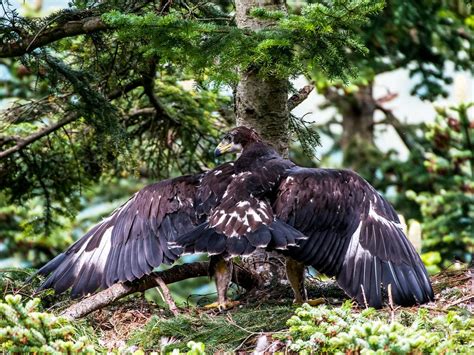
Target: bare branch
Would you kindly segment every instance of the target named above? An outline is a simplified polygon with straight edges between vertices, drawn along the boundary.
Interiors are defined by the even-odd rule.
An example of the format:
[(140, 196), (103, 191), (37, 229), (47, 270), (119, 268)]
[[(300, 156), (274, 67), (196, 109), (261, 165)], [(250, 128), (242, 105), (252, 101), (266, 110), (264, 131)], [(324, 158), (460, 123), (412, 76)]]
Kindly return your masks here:
[(375, 109), (382, 111), (385, 116), (385, 122), (393, 127), (407, 148), (410, 150), (416, 149), (415, 145), (413, 141), (408, 132), (404, 126), (393, 113), (391, 110), (385, 108), (379, 104), (376, 104)]
[(78, 118), (78, 115), (75, 113), (71, 113), (59, 121), (38, 131), (31, 135), (23, 139), (17, 137), (16, 139), (18, 143), (14, 146), (1, 152), (0, 153), (0, 159), (4, 158), (22, 149), (37, 140), (57, 130)]
[(288, 110), (290, 111), (297, 107), (300, 104), (306, 99), (314, 88), (314, 85), (306, 85), (295, 94), (291, 96), (288, 100), (287, 104), (288, 106)]
[(140, 78), (132, 81), (124, 85), (117, 88), (108, 94), (108, 99), (111, 100), (118, 98), (124, 94), (140, 86), (143, 86), (143, 80), (144, 79)]
[(169, 309), (175, 316), (179, 313), (178, 308), (175, 303), (173, 299), (170, 291), (166, 284), (162, 279), (162, 278), (157, 276), (156, 278), (156, 282), (157, 282), (160, 289), (161, 289), (161, 294), (164, 302), (165, 301), (168, 305)]
[[(153, 273), (131, 283), (118, 283), (105, 290), (84, 299), (64, 310), (61, 315), (69, 319), (78, 319), (106, 306), (119, 299), (136, 292), (143, 292), (151, 288), (159, 286), (158, 280), (161, 279), (165, 284), (169, 284), (191, 278), (202, 276), (208, 276), (208, 272), (209, 262), (196, 262), (191, 264), (177, 265), (167, 270)], [(232, 281), (248, 290), (257, 287), (260, 283), (258, 276), (240, 267), (233, 267), (234, 271), (232, 277)]]
[(50, 28), (44, 28), (37, 33), (33, 35), (28, 36), (22, 40), (3, 44), (0, 47), (0, 58), (17, 57), (30, 52), (37, 48), (47, 45), (64, 38), (85, 34), (103, 31), (109, 28), (106, 24), (102, 22), (100, 16), (93, 16), (78, 20), (68, 21)]

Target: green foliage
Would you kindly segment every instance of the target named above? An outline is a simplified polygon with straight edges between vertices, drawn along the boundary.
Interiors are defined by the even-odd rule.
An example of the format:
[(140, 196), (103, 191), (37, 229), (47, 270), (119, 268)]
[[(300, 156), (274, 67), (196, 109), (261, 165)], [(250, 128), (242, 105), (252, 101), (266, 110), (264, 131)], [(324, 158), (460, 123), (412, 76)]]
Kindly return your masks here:
[(191, 341), (187, 343), (187, 348), (188, 346), (189, 350), (185, 352), (180, 352), (179, 349), (174, 349), (171, 353), (171, 355), (177, 355), (181, 354), (192, 355), (204, 355), (205, 353), (205, 346), (204, 344), (199, 342), (197, 343), (193, 341)]
[(289, 122), (289, 130), (295, 134), (300, 144), (303, 151), (307, 158), (311, 158), (315, 157), (316, 149), (319, 146), (321, 146), (319, 133), (317, 131), (310, 123), (305, 121), (304, 118), (299, 119), (291, 114)]
[[(118, 101), (119, 110), (131, 109), (132, 113), (118, 118), (115, 109), (97, 99), (98, 93), (91, 89), (94, 80), (88, 77), (79, 83), (90, 83), (84, 90), (86, 99), (67, 94), (64, 98), (51, 96), (33, 101), (33, 109), (44, 115), (53, 110), (46, 123), (41, 119), (37, 122), (31, 120), (31, 105), (27, 102), (15, 105), (11, 114), (12, 120), (0, 122), (0, 127), (6, 136), (21, 137), (29, 136), (48, 125), (49, 121), (60, 120), (63, 115), (75, 115), (80, 117), (66, 128), (55, 131), (50, 135), (29, 145), (26, 149), (0, 160), (0, 184), (1, 188), (0, 215), (5, 222), (0, 227), (0, 240), (5, 244), (0, 253), (11, 256), (15, 253), (25, 255), (37, 265), (51, 258), (71, 242), (70, 233), (75, 216), (84, 204), (84, 193), (103, 176), (106, 180), (113, 176), (128, 176), (140, 172), (146, 176), (158, 178), (198, 171), (214, 162), (211, 148), (217, 144), (220, 132), (215, 126), (225, 126), (219, 116), (218, 110), (224, 111), (229, 99), (219, 94), (216, 90), (201, 88), (184, 89), (177, 81), (187, 78), (171, 73), (162, 73), (161, 80), (155, 84), (158, 89), (157, 100), (166, 107), (165, 114), (171, 119), (167, 121), (149, 109), (140, 110), (148, 104), (141, 93), (131, 93), (128, 100)], [(68, 84), (59, 84), (58, 90), (69, 90)], [(104, 118), (105, 107), (109, 107), (111, 116)], [(77, 73), (72, 69), (67, 75), (74, 77)], [(89, 111), (89, 106), (102, 108)]]
[(358, 313), (353, 311), (350, 302), (346, 302), (342, 307), (334, 308), (323, 305), (314, 308), (306, 304), (296, 310), (295, 315), (288, 320), (290, 342), (289, 349), (301, 353), (309, 353), (318, 352), (338, 354), (356, 353), (365, 354), (377, 354), (388, 353), (399, 354), (422, 353), (468, 353), (473, 350), (472, 340), (474, 336), (474, 320), (469, 317), (463, 317), (453, 312), (441, 316), (431, 317), (426, 310), (420, 309), (418, 315), (410, 325), (399, 321), (388, 321), (386, 316), (372, 309), (368, 309)]
[[(61, 204), (53, 203), (51, 220), (47, 232), (44, 227), (46, 222), (44, 201), (37, 197), (27, 200), (22, 204), (9, 204), (0, 192), (0, 242), (2, 246), (0, 250), (0, 257), (8, 265), (38, 267), (51, 259), (70, 245), (76, 237), (83, 235), (99, 219), (105, 216), (128, 199), (132, 194), (145, 185), (146, 180), (138, 180), (131, 177), (118, 179), (109, 178), (105, 181), (90, 188), (77, 192), (64, 201), (63, 205), (69, 206), (66, 215), (62, 214)], [(73, 198), (77, 205), (70, 203)]]
[(129, 14), (113, 11), (101, 16), (105, 22), (116, 29), (120, 41), (136, 41), (142, 44), (139, 50), (146, 57), (159, 56), (160, 61), (176, 63), (203, 76), (208, 75), (217, 82), (235, 82), (237, 78), (237, 66), (244, 70), (255, 69), (263, 76), (285, 78), (304, 73), (309, 68), (323, 70), (327, 75), (345, 80), (356, 73), (351, 70), (352, 65), (348, 61), (347, 52), (366, 52), (365, 48), (353, 33), (353, 28), (367, 22), (367, 17), (381, 10), (383, 6), (382, 1), (351, 1), (343, 0), (328, 4), (322, 3), (309, 5), (304, 8), (301, 15), (285, 15), (280, 12), (268, 12), (263, 9), (254, 9), (255, 16), (277, 20), (274, 27), (256, 32), (238, 29), (232, 26), (206, 21), (200, 21), (199, 17), (190, 19), (183, 17), (179, 11), (172, 11), (165, 16), (152, 13), (141, 15)]
[[(463, 70), (472, 71), (473, 53), (469, 46), (473, 36), (470, 11), (471, 6), (460, 1), (446, 2), (425, 0), (419, 1), (391, 0), (386, 2), (383, 12), (380, 16), (372, 16), (371, 21), (359, 27), (356, 31), (360, 36), (360, 42), (368, 51), (367, 55), (361, 56), (359, 52), (353, 51), (351, 61), (357, 66), (358, 78), (352, 83), (364, 86), (373, 82), (375, 75), (401, 68), (409, 69), (410, 76), (415, 78), (415, 84), (412, 89), (412, 94), (431, 101), (437, 97), (447, 95), (445, 84), (452, 84), (452, 78), (445, 69), (447, 62), (454, 64), (456, 70)], [(314, 70), (313, 74), (317, 82), (318, 89), (323, 91), (327, 88), (333, 86), (334, 82), (328, 81), (323, 73)], [(348, 95), (350, 100), (351, 93), (349, 89)]]
[(462, 105), (450, 110), (438, 110), (439, 114), (434, 123), (427, 125), (426, 138), (431, 145), (424, 153), (424, 161), (425, 173), (430, 182), (431, 189), (427, 191), (408, 191), (407, 196), (417, 202), (420, 206), (423, 219), (423, 246), (428, 252), (440, 254), (445, 266), (456, 259), (466, 262), (472, 262), (472, 256), (474, 252), (474, 124), (468, 120), (467, 111), (471, 105)]
[(143, 329), (134, 333), (128, 343), (139, 346), (146, 350), (157, 349), (168, 352), (172, 349), (184, 349), (189, 341), (201, 342), (205, 344), (208, 352), (214, 353), (218, 351), (231, 351), (238, 347), (250, 334), (265, 331), (274, 331), (283, 329), (292, 309), (288, 307), (271, 305), (266, 305), (258, 307), (245, 307), (225, 314), (215, 315), (205, 313), (193, 315), (180, 315), (167, 320), (154, 316)]
[(0, 349), (2, 352), (17, 353), (46, 353), (50, 354), (73, 353), (95, 353), (94, 347), (86, 337), (78, 337), (74, 328), (67, 320), (49, 313), (41, 312), (39, 308), (40, 303), (40, 299), (36, 298), (24, 303), (20, 295), (6, 295), (4, 301), (0, 301)]
[[(0, 91), (0, 98), (8, 101), (8, 110), (2, 113), (0, 124), (0, 151), (7, 151), (44, 130), (51, 130), (47, 134), (0, 160), (0, 216), (8, 222), (1, 226), (0, 242), (5, 245), (0, 254), (23, 256), (39, 265), (70, 243), (70, 230), (75, 226), (74, 217), (84, 205), (84, 193), (100, 181), (107, 183), (110, 177), (139, 175), (155, 179), (195, 172), (215, 164), (212, 152), (221, 132), (233, 123), (231, 98), (221, 94), (219, 83), (235, 84), (239, 68), (257, 70), (263, 76), (289, 77), (319, 68), (329, 76), (344, 79), (353, 74), (348, 53), (366, 52), (354, 31), (383, 6), (381, 1), (345, 0), (308, 5), (301, 14), (266, 13), (263, 9), (254, 9), (255, 16), (270, 18), (276, 25), (257, 32), (237, 29), (230, 13), (232, 7), (229, 2), (199, 3), (185, 1), (163, 4), (158, 11), (155, 3), (129, 1), (97, 2), (77, 0), (72, 2), (68, 8), (43, 17), (23, 17), (6, 1), (5, 6), (6, 16), (0, 20), (0, 42), (3, 51), (9, 48), (8, 43), (23, 43), (40, 34), (60, 32), (65, 24), (76, 23), (87, 18), (100, 18), (114, 28), (55, 40), (18, 58), (1, 60), (0, 65), (9, 72)], [(318, 142), (316, 134), (295, 121), (293, 127), (307, 152)]]
[(0, 217), (2, 221), (0, 225), (0, 241), (2, 245), (0, 252), (0, 258), (4, 258), (9, 259), (10, 264), (19, 264), (25, 262), (33, 263), (33, 265), (38, 265), (47, 261), (73, 242), (72, 235), (64, 231), (70, 231), (73, 227), (71, 219), (59, 214), (53, 213), (54, 223), (48, 225), (48, 233), (45, 233), (43, 228), (45, 221), (44, 207), (40, 198), (32, 198), (22, 206), (5, 204), (5, 199), (0, 200)]

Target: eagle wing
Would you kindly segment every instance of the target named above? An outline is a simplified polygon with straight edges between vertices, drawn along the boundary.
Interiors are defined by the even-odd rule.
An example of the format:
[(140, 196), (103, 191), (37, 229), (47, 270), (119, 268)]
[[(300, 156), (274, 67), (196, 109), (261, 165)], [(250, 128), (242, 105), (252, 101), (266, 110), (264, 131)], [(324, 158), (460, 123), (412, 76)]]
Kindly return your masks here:
[(179, 256), (182, 249), (169, 247), (167, 242), (172, 242), (177, 236), (192, 229), (195, 223), (194, 199), (201, 176), (195, 175), (166, 180), (148, 186), (139, 191), (108, 217), (91, 229), (63, 253), (59, 255), (39, 270), (39, 274), (50, 275), (39, 289), (54, 288), (59, 294), (72, 287), (71, 296), (76, 297), (91, 293), (100, 288), (106, 288), (117, 282), (132, 281), (152, 272), (153, 269), (164, 263), (173, 263)]
[(313, 266), (319, 271), (334, 277), (348, 295), (355, 298), (360, 303), (379, 308), (383, 302), (383, 290), (390, 286), (394, 302), (401, 305), (410, 305), (427, 302), (433, 299), (433, 293), (426, 270), (419, 256), (402, 231), (397, 214), (389, 203), (371, 186), (354, 172), (342, 170), (293, 168), (280, 184), (273, 208), (278, 217), (308, 236), (308, 239), (299, 241), (298, 246), (289, 251), (290, 256), (299, 261)]

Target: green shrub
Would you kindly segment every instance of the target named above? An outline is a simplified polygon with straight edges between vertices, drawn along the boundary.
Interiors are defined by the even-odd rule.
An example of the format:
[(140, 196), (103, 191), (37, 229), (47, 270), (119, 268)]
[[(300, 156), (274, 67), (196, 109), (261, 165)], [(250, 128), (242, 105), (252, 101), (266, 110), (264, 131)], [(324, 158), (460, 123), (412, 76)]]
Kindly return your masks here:
[(453, 312), (439, 316), (431, 317), (426, 309), (421, 309), (411, 324), (405, 326), (406, 320), (389, 320), (386, 314), (370, 309), (357, 313), (352, 310), (350, 302), (346, 302), (342, 307), (334, 308), (325, 305), (314, 308), (306, 304), (296, 310), (295, 315), (288, 320), (290, 342), (289, 346), (290, 350), (306, 353), (313, 352), (325, 352), (333, 354), (343, 354), (352, 353), (369, 354), (448, 353), (471, 353), (474, 349), (474, 320), (469, 317), (463, 317)]
[(469, 121), (467, 111), (473, 104), (457, 106), (448, 110), (438, 109), (438, 116), (433, 124), (427, 124), (426, 139), (432, 144), (424, 153), (424, 164), (432, 189), (427, 191), (408, 191), (407, 196), (419, 204), (423, 220), (423, 247), (428, 252), (439, 254), (444, 262), (441, 266), (445, 267), (456, 259), (468, 263), (472, 262), (472, 255), (474, 248), (474, 123)]
[(40, 299), (35, 298), (23, 304), (21, 295), (7, 295), (4, 300), (0, 300), (0, 352), (17, 353), (46, 353), (51, 354), (74, 353), (95, 353), (94, 346), (90, 343), (86, 337), (78, 337), (75, 328), (65, 319), (61, 317), (57, 317), (53, 314), (40, 311)]

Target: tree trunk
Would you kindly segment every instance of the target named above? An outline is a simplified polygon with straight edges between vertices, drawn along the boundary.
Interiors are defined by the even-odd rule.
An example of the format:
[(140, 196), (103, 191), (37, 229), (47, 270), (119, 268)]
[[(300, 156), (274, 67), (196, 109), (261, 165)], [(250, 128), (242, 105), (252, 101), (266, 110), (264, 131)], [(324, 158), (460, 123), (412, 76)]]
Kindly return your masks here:
[(373, 88), (371, 84), (366, 86), (360, 86), (358, 91), (354, 93), (346, 100), (345, 105), (339, 105), (343, 119), (342, 124), (343, 128), (343, 132), (341, 140), (341, 147), (345, 152), (354, 140), (365, 142), (369, 145), (374, 145), (373, 127), (374, 125), (374, 114), (376, 107), (372, 94)]
[[(259, 77), (258, 72), (258, 68), (253, 68), (247, 71), (241, 71), (240, 76), (240, 81), (237, 87), (235, 95), (235, 110), (237, 125), (242, 125), (250, 127), (256, 130), (262, 137), (266, 141), (273, 146), (280, 153), (286, 157), (288, 153), (288, 144), (289, 140), (288, 125), (289, 114), (287, 105), (288, 95), (288, 80), (268, 77), (264, 79)], [(256, 31), (266, 28), (272, 25), (271, 21), (253, 18), (249, 14), (252, 8), (260, 7), (269, 10), (275, 10), (286, 11), (286, 4), (284, 0), (236, 0), (236, 17), (237, 27), (249, 29)]]
[[(235, 93), (235, 112), (237, 125), (242, 125), (255, 129), (267, 143), (271, 144), (282, 156), (288, 156), (289, 132), (289, 113), (287, 104), (288, 96), (288, 80), (268, 77), (262, 79), (258, 74), (258, 68), (253, 68), (240, 72), (240, 80)], [(249, 257), (243, 260), (243, 266), (251, 271), (257, 272), (263, 280), (263, 286), (286, 280), (284, 258), (276, 253), (268, 253), (263, 250), (258, 250)], [(249, 15), (252, 8), (264, 8), (268, 10), (275, 10), (286, 11), (286, 5), (285, 0), (236, 0), (236, 20), (238, 28), (244, 28), (256, 31), (273, 26), (271, 21), (253, 18)]]
[(323, 93), (332, 106), (337, 108), (342, 117), (342, 126), (343, 130), (340, 142), (340, 146), (343, 153), (343, 163), (344, 167), (353, 169), (366, 177), (374, 175), (374, 167), (381, 161), (380, 153), (374, 143), (374, 115), (377, 105), (373, 97), (373, 83), (369, 83), (367, 86), (359, 86), (357, 91), (349, 93), (345, 92), (341, 93), (342, 88), (336, 87), (329, 88)]

